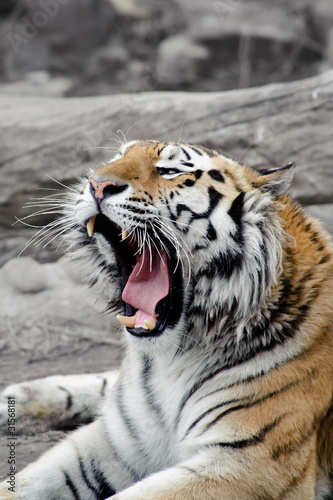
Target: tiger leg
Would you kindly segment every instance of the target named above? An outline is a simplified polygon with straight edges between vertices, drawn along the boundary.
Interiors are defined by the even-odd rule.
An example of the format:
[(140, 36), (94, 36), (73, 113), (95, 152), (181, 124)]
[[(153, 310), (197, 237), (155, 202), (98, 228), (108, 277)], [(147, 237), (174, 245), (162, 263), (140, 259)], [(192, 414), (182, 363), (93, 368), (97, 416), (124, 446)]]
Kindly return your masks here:
[(92, 420), (97, 414), (105, 394), (115, 383), (118, 377), (118, 372), (114, 371), (98, 374), (92, 374), (53, 376), (12, 385), (6, 388), (0, 395), (0, 428), (7, 428), (8, 411), (9, 403), (14, 407), (16, 430), (36, 420), (42, 422), (45, 430), (63, 425), (75, 425)]
[(315, 500), (315, 484), (316, 460), (314, 448), (316, 439), (312, 439), (312, 452), (299, 453), (297, 457), (291, 456), (287, 459), (276, 460), (270, 456), (263, 445), (259, 451), (258, 445), (253, 446), (253, 450), (221, 449), (217, 446), (206, 447), (195, 456), (175, 466), (152, 475), (136, 483), (127, 489), (112, 496), (112, 500), (261, 500)]
[(133, 478), (128, 470), (122, 464), (104, 432), (103, 421), (99, 418), (93, 422), (73, 432), (63, 441), (40, 457), (37, 461), (31, 464), (16, 476), (15, 485), (12, 489), (5, 481), (0, 484), (0, 498), (6, 500), (90, 500), (103, 499), (114, 494), (116, 489), (125, 487), (133, 482)]

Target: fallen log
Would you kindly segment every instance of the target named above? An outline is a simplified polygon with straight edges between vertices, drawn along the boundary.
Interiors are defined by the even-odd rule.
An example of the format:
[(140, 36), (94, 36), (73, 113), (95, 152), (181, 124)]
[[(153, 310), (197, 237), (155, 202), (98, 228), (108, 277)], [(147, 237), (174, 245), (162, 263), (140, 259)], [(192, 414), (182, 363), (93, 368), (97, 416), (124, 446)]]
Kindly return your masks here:
[(21, 217), (28, 214), (20, 208), (32, 196), (41, 196), (40, 187), (56, 187), (51, 177), (62, 183), (68, 184), (74, 182), (86, 169), (110, 158), (124, 133), (128, 140), (136, 138), (158, 138), (164, 140), (179, 140), (202, 144), (222, 151), (240, 161), (256, 168), (269, 168), (283, 165), (293, 161), (298, 164), (291, 194), (307, 205), (322, 205), (323, 220), (327, 219), (333, 200), (333, 152), (332, 129), (333, 91), (333, 71), (328, 71), (319, 76), (303, 80), (254, 88), (211, 93), (158, 92), (85, 98), (47, 98), (12, 96), (0, 96), (0, 148), (1, 152), (0, 165), (1, 186), (0, 201), (0, 224), (9, 225), (13, 223), (14, 216)]

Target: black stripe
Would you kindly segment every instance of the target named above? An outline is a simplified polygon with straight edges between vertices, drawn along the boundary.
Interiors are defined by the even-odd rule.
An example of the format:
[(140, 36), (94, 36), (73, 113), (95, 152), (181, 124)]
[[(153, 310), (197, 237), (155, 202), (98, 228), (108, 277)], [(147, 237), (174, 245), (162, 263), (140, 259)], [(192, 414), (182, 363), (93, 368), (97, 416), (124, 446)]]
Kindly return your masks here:
[(224, 177), (220, 171), (216, 169), (211, 169), (213, 170), (208, 171), (209, 176), (214, 180), (218, 181), (219, 182), (224, 182)]
[(190, 209), (187, 205), (183, 204), (177, 204), (176, 211), (177, 209), (177, 217), (179, 217), (183, 211), (189, 211), (192, 215), (191, 222), (190, 220), (189, 224), (194, 220), (209, 217), (216, 207), (223, 196), (221, 193), (216, 190), (213, 186), (209, 186), (208, 190), (209, 200), (209, 204), (207, 210), (201, 213), (197, 213)]
[[(221, 414), (217, 416), (217, 418), (206, 427), (205, 430), (209, 428), (218, 420), (222, 417), (234, 411), (241, 409), (249, 408), (256, 405), (281, 393), (285, 391), (294, 386), (299, 385), (300, 380), (295, 380), (284, 386), (283, 387), (256, 400), (250, 401), (248, 403), (230, 408)], [(191, 425), (186, 432), (183, 439), (189, 434), (189, 433), (202, 419), (215, 410), (222, 407), (233, 403), (237, 403), (241, 401), (248, 400), (253, 396), (251, 395), (247, 395), (241, 398), (228, 400), (221, 403), (209, 409), (199, 416)], [(215, 393), (226, 389), (224, 388), (220, 388), (208, 394), (199, 399), (201, 399)]]
[[(179, 422), (181, 417), (181, 413), (188, 401), (195, 393), (198, 390), (207, 382), (224, 371), (226, 366), (220, 364), (222, 363), (219, 359), (218, 362), (211, 367), (212, 371), (211, 373), (207, 374), (207, 367), (202, 373), (201, 371), (200, 376), (205, 375), (202, 379), (199, 379), (185, 395), (182, 399), (179, 408), (177, 416), (177, 425)], [(219, 391), (228, 389), (249, 383), (253, 381), (262, 377), (266, 372), (262, 370), (257, 374), (249, 376), (245, 379), (242, 379), (237, 382), (229, 384), (225, 386), (218, 389)]]
[(274, 421), (260, 429), (257, 433), (246, 439), (230, 442), (222, 442), (212, 443), (205, 446), (208, 448), (216, 446), (227, 448), (239, 449), (255, 445), (262, 443), (265, 437), (275, 426), (279, 424), (284, 415), (276, 418)]
[(153, 201), (153, 197), (146, 191), (144, 193), (149, 197), (151, 201)]
[[(204, 219), (208, 218), (216, 207), (223, 196), (222, 194), (217, 191), (214, 187), (210, 186), (208, 189), (209, 200), (208, 209), (201, 213), (197, 213), (192, 210), (188, 205), (180, 203), (176, 205), (176, 216), (172, 211), (169, 204), (167, 202), (167, 207), (169, 215), (170, 220), (178, 229), (184, 233), (188, 232), (191, 224), (194, 220)], [(181, 215), (183, 211), (188, 212), (192, 215), (191, 216), (186, 226), (178, 227), (177, 220)], [(183, 187), (182, 185), (179, 186)]]
[(181, 465), (176, 468), (183, 470), (184, 470), (188, 472), (192, 475), (195, 475), (197, 477), (202, 477), (196, 470), (188, 466), (182, 465)]
[(118, 384), (117, 393), (117, 399), (118, 409), (121, 417), (130, 435), (134, 441), (139, 442), (140, 440), (139, 436), (136, 431), (136, 429), (127, 413), (126, 412), (124, 404), (123, 391), (123, 387), (120, 379)]
[[(114, 454), (115, 458), (126, 470), (131, 476), (133, 478), (133, 482), (138, 482), (141, 478), (135, 470), (127, 463), (123, 457), (118, 451), (114, 443), (112, 441), (112, 453)], [(91, 465), (92, 471), (94, 471), (98, 470), (98, 469), (95, 464), (95, 460), (93, 458), (91, 461)], [(95, 474), (94, 472), (94, 476), (95, 478)]]
[(64, 472), (64, 474), (66, 481), (66, 485), (70, 490), (75, 500), (80, 500), (80, 497), (78, 491), (73, 483), (70, 478), (68, 474)]
[(117, 492), (107, 480), (102, 471), (96, 467), (94, 460), (92, 460), (92, 469), (95, 481), (98, 483), (99, 489), (99, 500), (103, 500), (108, 497), (113, 495)]
[(202, 150), (203, 151), (210, 157), (215, 157), (220, 155), (214, 150), (207, 148), (203, 146), (200, 146), (200, 147)]
[(100, 392), (101, 396), (104, 396), (105, 394), (105, 390), (108, 384), (108, 382), (106, 378), (103, 378), (101, 390)]
[(146, 398), (147, 403), (153, 412), (163, 421), (164, 417), (161, 407), (156, 403), (152, 389), (149, 385), (152, 366), (152, 362), (148, 356), (143, 356), (142, 383)]
[(209, 241), (213, 241), (217, 239), (217, 233), (211, 221), (209, 221), (208, 227), (207, 229), (206, 236)]
[[(205, 426), (205, 428), (200, 435), (204, 433), (218, 422), (219, 420), (233, 412), (238, 410), (247, 409), (257, 405), (289, 389), (294, 386), (299, 385), (299, 380), (296, 380), (271, 393), (268, 394), (256, 400), (252, 401), (229, 408), (218, 415), (217, 415), (215, 419)], [(223, 404), (221, 404), (212, 409), (212, 411), (217, 408), (223, 406)], [(211, 411), (207, 410), (206, 414), (209, 414)], [(203, 418), (207, 415), (203, 414), (202, 417)], [(196, 420), (200, 421), (201, 417)]]
[(195, 147), (191, 145), (188, 147), (191, 149), (198, 154), (198, 155), (203, 156), (203, 154), (200, 150)]
[(286, 170), (290, 168), (295, 166), (295, 162), (291, 162), (286, 165), (287, 166), (268, 169), (257, 169), (257, 173), (258, 171), (260, 175), (267, 175), (275, 173), (281, 171)]
[(245, 193), (241, 192), (234, 200), (229, 210), (228, 209), (228, 214), (234, 222), (236, 226), (236, 232), (232, 236), (237, 243), (241, 245), (243, 242), (242, 220), (244, 199)]
[(182, 163), (181, 161), (182, 165), (189, 167), (194, 167), (194, 163), (192, 162), (188, 162), (182, 161)]
[(228, 400), (230, 401), (225, 401), (207, 410), (196, 419), (190, 426), (187, 430), (182, 439), (182, 440), (185, 439), (192, 429), (204, 418), (215, 410), (222, 407), (227, 405), (230, 404), (239, 402), (239, 401), (248, 399), (248, 395), (246, 397), (238, 399)]
[(188, 401), (193, 394), (202, 387), (202, 385), (213, 378), (224, 370), (224, 368), (220, 366), (219, 367), (219, 368), (212, 372), (208, 375), (202, 379), (199, 379), (192, 387), (183, 397), (180, 404), (177, 414), (177, 416), (176, 421), (178, 425), (179, 421), (180, 423), (181, 413), (185, 406)]
[(192, 187), (195, 183), (196, 182), (192, 179), (186, 179), (186, 182), (185, 180), (184, 185), (188, 187)]
[(213, 241), (217, 239), (217, 233), (212, 223), (209, 221), (208, 227), (207, 229), (206, 236), (209, 241)]
[(220, 192), (217, 191), (214, 187), (210, 186), (208, 189), (209, 199), (209, 207), (205, 214), (205, 216), (210, 216), (213, 211), (216, 207), (219, 202), (223, 196)]
[(198, 279), (202, 276), (206, 276), (212, 279), (217, 276), (221, 278), (230, 279), (230, 278), (235, 270), (240, 270), (242, 266), (243, 262), (243, 255), (239, 252), (228, 252), (224, 254), (221, 253), (214, 257), (206, 263), (205, 267), (202, 267), (195, 275), (195, 279)]
[(87, 475), (82, 458), (80, 455), (78, 455), (80, 472), (81, 472), (81, 475), (88, 488), (89, 489), (94, 493), (97, 499), (99, 499), (99, 491), (90, 481), (87, 476)]
[(290, 453), (300, 448), (312, 437), (314, 432), (318, 429), (319, 422), (318, 418), (315, 418), (307, 432), (302, 435), (300, 440), (296, 441), (294, 444), (286, 443), (277, 446), (273, 451), (271, 457), (276, 461), (281, 455)]
[[(187, 160), (191, 160), (191, 157), (184, 147), (181, 147), (182, 150), (187, 159)], [(185, 163), (183, 162), (183, 164), (187, 164)]]
[(73, 402), (73, 397), (69, 390), (61, 386), (58, 386), (59, 389), (65, 392), (66, 392), (67, 396), (66, 406), (66, 410), (68, 410), (72, 408)]

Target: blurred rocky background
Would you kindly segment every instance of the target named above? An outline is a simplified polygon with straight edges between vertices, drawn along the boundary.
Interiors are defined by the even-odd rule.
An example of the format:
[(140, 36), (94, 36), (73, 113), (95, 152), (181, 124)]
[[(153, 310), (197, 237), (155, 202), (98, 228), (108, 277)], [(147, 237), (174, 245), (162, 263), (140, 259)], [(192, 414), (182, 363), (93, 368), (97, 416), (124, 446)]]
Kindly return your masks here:
[(40, 95), (75, 96), (158, 90), (217, 91), (255, 86), (304, 78), (317, 74), (333, 65), (333, 8), (331, 0), (59, 0), (2, 0), (0, 6), (1, 56), (0, 71), (2, 92)]
[[(21, 208), (30, 196), (40, 196), (39, 187), (54, 188), (54, 183), (47, 174), (59, 181), (73, 182), (83, 169), (109, 157), (111, 153), (92, 148), (114, 145), (111, 138), (120, 128), (124, 133), (133, 125), (131, 137), (146, 137), (145, 111), (149, 109), (149, 95), (137, 115), (133, 112), (138, 101), (136, 97), (153, 91), (218, 92), (239, 89), (239, 99), (249, 94), (247, 89), (274, 83), (295, 81), (326, 73), (333, 65), (333, 0), (181, 0), (0, 0), (0, 96), (1, 100), (0, 175), (5, 178), (0, 196), (0, 224), (3, 230), (0, 242), (0, 265), (14, 255), (32, 232), (16, 224), (14, 233), (11, 228), (16, 217), (27, 215)], [(164, 127), (150, 129), (152, 135), (167, 139), (166, 132), (171, 122), (179, 129), (173, 138), (193, 138), (193, 116), (196, 106), (188, 110), (180, 93), (174, 107), (164, 116), (151, 118), (160, 120)], [(289, 127), (283, 125), (283, 116), (290, 112), (290, 102), (284, 102), (284, 109), (278, 110), (273, 102), (266, 101), (265, 107), (280, 124), (279, 134), (271, 135), (273, 149), (282, 152), (287, 145), (298, 148), (294, 141), (286, 140), (283, 135)], [(257, 147), (258, 137), (252, 142), (253, 128), (262, 122), (259, 109), (244, 130), (242, 139), (233, 141), (232, 154), (242, 153), (244, 141), (248, 153)], [(302, 201), (312, 205), (332, 203), (331, 183), (327, 184), (325, 198), (320, 191), (313, 192), (312, 184), (326, 183), (327, 170), (314, 180), (307, 179), (311, 197), (299, 195)], [(266, 157), (267, 162), (300, 160), (286, 151), (285, 155)], [(73, 101), (73, 97), (102, 96), (118, 96), (114, 100)], [(265, 160), (262, 153), (242, 160), (259, 167)], [(52, 245), (45, 251), (38, 251), (36, 257), (41, 260), (53, 258)], [(220, 138), (215, 142), (211, 140), (210, 146), (226, 150), (231, 147)], [(208, 140), (200, 132), (200, 123), (195, 135), (199, 143)], [(227, 125), (221, 120), (213, 120), (212, 126), (221, 128)], [(308, 169), (321, 168), (316, 157)], [(329, 102), (331, 95), (326, 88), (325, 97)], [(46, 155), (45, 148), (53, 146), (53, 150)], [(220, 101), (211, 94), (211, 101)], [(158, 101), (168, 98), (165, 93)], [(56, 112), (61, 109), (63, 118)], [(96, 111), (105, 109), (102, 115)]]
[[(17, 254), (35, 230), (17, 223), (12, 229), (16, 217), (22, 218), (30, 213), (21, 207), (32, 197), (46, 195), (39, 188), (55, 189), (55, 181), (71, 183), (87, 168), (111, 157), (112, 149), (98, 149), (115, 145), (116, 140), (111, 136), (121, 130), (124, 134), (132, 127), (129, 137), (153, 137), (194, 140), (225, 151), (255, 167), (267, 167), (293, 160), (298, 163), (297, 183), (303, 186), (296, 194), (304, 204), (314, 205), (313, 212), (322, 216), (327, 228), (333, 232), (329, 208), (320, 205), (333, 203), (332, 179), (328, 179), (332, 154), (328, 134), (330, 115), (323, 116), (309, 107), (308, 114), (303, 116), (302, 129), (307, 126), (308, 147), (317, 150), (310, 157), (296, 129), (290, 122), (292, 113), (300, 114), (297, 86), (284, 101), (268, 96), (265, 86), (258, 95), (263, 105), (251, 110), (251, 88), (280, 83), (288, 83), (326, 74), (333, 65), (333, 0), (168, 0), (1, 0), (0, 7), (0, 175), (3, 179), (0, 195), (0, 265)], [(208, 137), (201, 128), (207, 96), (212, 105), (226, 99), (226, 105), (220, 108), (220, 115), (205, 116), (217, 138)], [(239, 130), (226, 140), (230, 124), (225, 118), (229, 100), (222, 92), (237, 89), (239, 94), (229, 98), (236, 104), (245, 100), (245, 107), (231, 113), (233, 126)], [(25, 253), (43, 261), (60, 258), (61, 250), (55, 255), (56, 241), (45, 249), (32, 246)], [(331, 105), (331, 85), (326, 82), (324, 93), (317, 94), (323, 110)], [(163, 92), (152, 111), (150, 92)], [(25, 221), (37, 225), (51, 219), (43, 217)], [(195, 96), (188, 108), (183, 90)], [(169, 95), (165, 91), (173, 92), (173, 108), (168, 107)], [(200, 124), (196, 112), (201, 105)], [(310, 104), (304, 95), (303, 108)], [(309, 84), (309, 96), (316, 86)]]
[[(121, 347), (116, 324), (110, 316), (101, 314), (103, 308), (85, 288), (83, 272), (63, 255), (65, 248), (60, 239), (33, 238), (37, 231), (54, 217), (53, 213), (44, 214), (36, 198), (60, 194), (89, 168), (109, 159), (124, 139), (151, 138), (196, 142), (222, 151), (255, 168), (277, 167), (293, 161), (298, 165), (291, 193), (333, 233), (333, 1), (327, 0), (0, 0), (0, 388), (10, 383), (50, 374), (105, 370), (120, 363)], [(22, 467), (64, 434), (59, 431), (44, 433), (27, 429), (26, 435), (20, 438), (19, 463)], [(8, 471), (0, 461), (0, 475)]]

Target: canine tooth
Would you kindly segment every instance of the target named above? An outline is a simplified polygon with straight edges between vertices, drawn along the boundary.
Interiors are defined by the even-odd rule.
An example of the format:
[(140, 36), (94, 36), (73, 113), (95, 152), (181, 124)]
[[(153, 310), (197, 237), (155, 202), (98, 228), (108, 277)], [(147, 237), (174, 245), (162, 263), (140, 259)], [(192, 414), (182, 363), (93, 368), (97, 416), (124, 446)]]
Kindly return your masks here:
[(96, 216), (97, 215), (93, 215), (88, 221), (87, 220), (86, 227), (89, 237), (91, 237), (93, 233), (94, 229), (95, 222)]
[(156, 324), (156, 320), (153, 318), (148, 319), (150, 320), (144, 320), (145, 326), (146, 326), (148, 330), (153, 330), (155, 328)]
[(122, 230), (122, 240), (123, 240), (128, 236), (128, 232), (124, 230)]
[(117, 318), (119, 322), (129, 328), (134, 328), (136, 319), (136, 315), (129, 317), (125, 316), (117, 315)]

